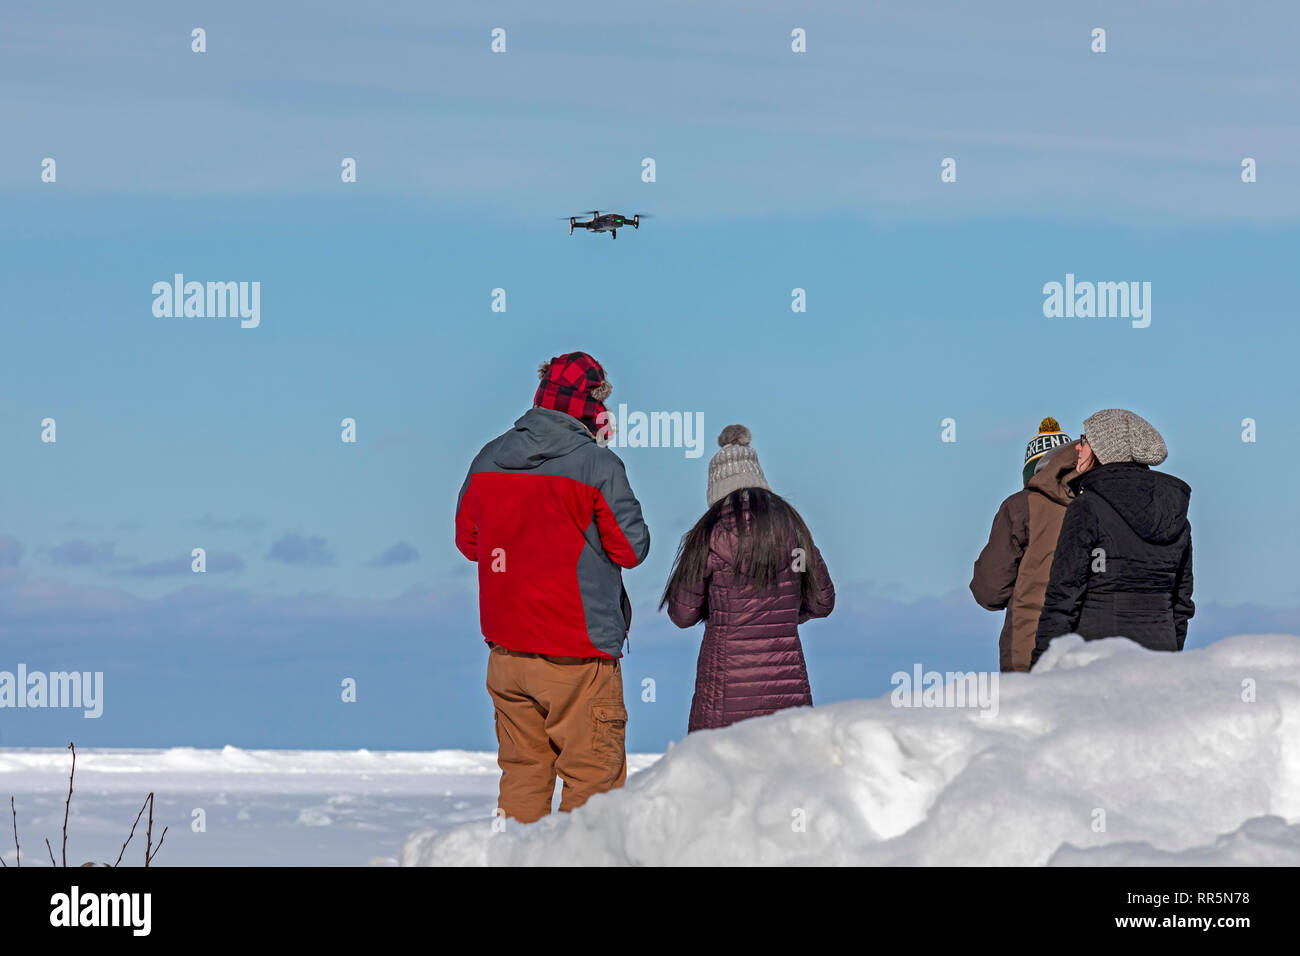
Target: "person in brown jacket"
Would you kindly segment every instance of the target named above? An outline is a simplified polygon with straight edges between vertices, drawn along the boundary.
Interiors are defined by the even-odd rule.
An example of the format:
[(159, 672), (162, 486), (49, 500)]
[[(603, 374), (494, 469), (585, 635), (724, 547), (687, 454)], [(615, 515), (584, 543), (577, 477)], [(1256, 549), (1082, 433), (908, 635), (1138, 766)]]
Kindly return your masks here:
[(1006, 610), (999, 642), (999, 665), (1002, 672), (1029, 672), (1035, 644), (1037, 627), (1062, 522), (1073, 493), (1067, 483), (1076, 476), (1077, 443), (1070, 440), (1053, 418), (1044, 418), (1038, 435), (1028, 444), (1023, 474), (1025, 487), (1003, 501), (994, 519), (989, 540), (976, 561), (970, 589), (976, 601), (987, 610)]

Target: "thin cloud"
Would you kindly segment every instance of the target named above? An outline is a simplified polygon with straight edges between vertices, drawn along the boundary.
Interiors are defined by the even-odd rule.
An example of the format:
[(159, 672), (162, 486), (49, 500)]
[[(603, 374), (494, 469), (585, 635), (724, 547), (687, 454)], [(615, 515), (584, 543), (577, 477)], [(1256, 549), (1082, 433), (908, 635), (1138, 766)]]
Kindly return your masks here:
[(52, 563), (63, 566), (78, 567), (102, 566), (117, 563), (123, 559), (116, 552), (116, 545), (111, 542), (92, 542), (82, 539), (73, 539), (54, 546), (47, 551)]
[(366, 564), (371, 567), (389, 567), (403, 565), (419, 561), (420, 553), (414, 546), (405, 541), (401, 541), (392, 545)]
[(21, 543), (14, 537), (7, 535), (0, 535), (0, 568), (7, 568), (16, 567), (20, 564), (24, 549)]
[(286, 534), (274, 543), (267, 555), (269, 559), (290, 565), (303, 566), (324, 566), (336, 564), (335, 557), (328, 547), (326, 540), (319, 536), (306, 536), (295, 534)]

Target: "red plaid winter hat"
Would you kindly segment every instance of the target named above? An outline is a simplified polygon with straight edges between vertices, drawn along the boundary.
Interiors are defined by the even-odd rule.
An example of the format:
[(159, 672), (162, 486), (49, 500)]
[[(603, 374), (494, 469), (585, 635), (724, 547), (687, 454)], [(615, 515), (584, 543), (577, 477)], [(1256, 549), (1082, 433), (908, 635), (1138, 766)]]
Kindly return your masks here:
[(539, 367), (540, 383), (534, 397), (534, 405), (568, 414), (580, 420), (591, 431), (597, 435), (603, 427), (606, 437), (614, 433), (614, 423), (602, 402), (613, 391), (602, 366), (588, 354), (579, 351), (557, 356)]

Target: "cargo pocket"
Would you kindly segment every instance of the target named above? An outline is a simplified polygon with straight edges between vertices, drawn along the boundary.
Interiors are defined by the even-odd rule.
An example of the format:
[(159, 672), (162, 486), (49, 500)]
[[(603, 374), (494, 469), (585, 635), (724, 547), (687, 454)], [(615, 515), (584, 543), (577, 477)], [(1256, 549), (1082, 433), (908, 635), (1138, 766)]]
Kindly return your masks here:
[(621, 700), (610, 699), (592, 702), (593, 730), (594, 734), (593, 751), (597, 755), (620, 765), (625, 755), (625, 739), (627, 716), (627, 711)]

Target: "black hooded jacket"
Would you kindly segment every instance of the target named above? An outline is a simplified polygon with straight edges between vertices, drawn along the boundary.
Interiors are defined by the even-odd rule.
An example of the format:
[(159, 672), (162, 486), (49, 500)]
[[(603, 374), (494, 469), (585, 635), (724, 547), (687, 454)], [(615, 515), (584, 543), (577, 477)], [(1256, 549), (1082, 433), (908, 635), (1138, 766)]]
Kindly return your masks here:
[(1076, 496), (1067, 509), (1060, 532), (1037, 631), (1033, 662), (1037, 661), (1053, 638), (1075, 632), (1089, 640), (1122, 635), (1152, 650), (1182, 650), (1186, 638), (1187, 622), (1194, 615), (1191, 531), (1187, 516), (1191, 488), (1179, 479), (1133, 462), (1099, 465), (1073, 480)]

